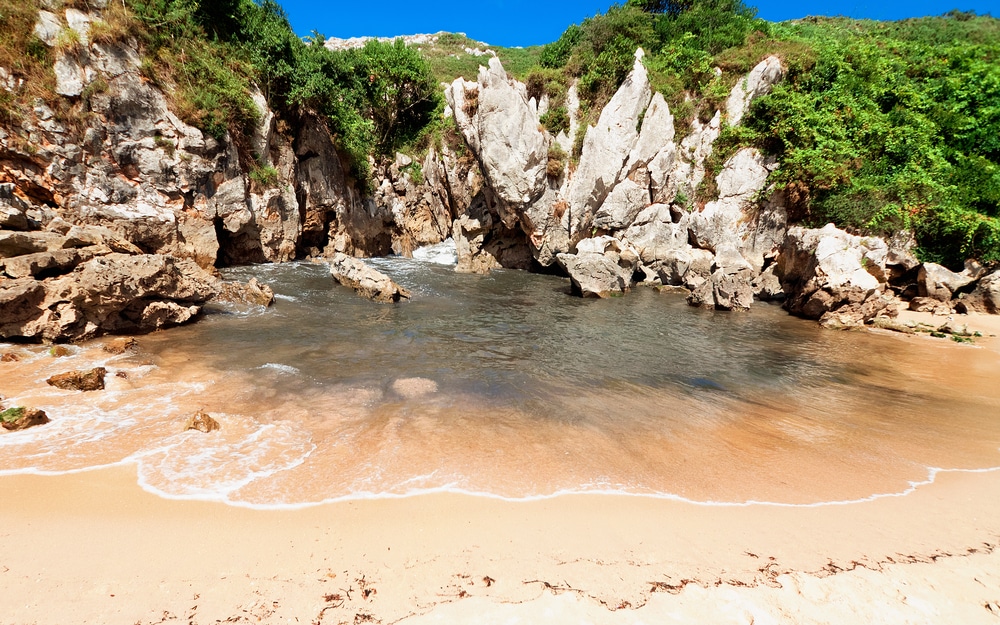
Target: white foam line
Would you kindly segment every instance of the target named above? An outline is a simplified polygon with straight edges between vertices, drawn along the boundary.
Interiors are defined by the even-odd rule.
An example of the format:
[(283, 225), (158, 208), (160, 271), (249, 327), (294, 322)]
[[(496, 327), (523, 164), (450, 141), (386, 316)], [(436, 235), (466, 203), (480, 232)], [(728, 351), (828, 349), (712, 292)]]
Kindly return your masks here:
[[(258, 479), (265, 478), (301, 465), (317, 447), (312, 450), (293, 463), (283, 467), (257, 473), (241, 481), (239, 487), (230, 489), (224, 493), (177, 494), (165, 492), (147, 483), (139, 475), (139, 486), (145, 491), (165, 499), (184, 501), (211, 501), (239, 508), (264, 511), (300, 510), (333, 504), (357, 501), (406, 499), (428, 495), (450, 494), (484, 498), (511, 503), (527, 503), (535, 501), (543, 501), (569, 496), (582, 496), (632, 497), (670, 501), (696, 506), (726, 508), (748, 508), (754, 506), (761, 506), (777, 508), (820, 508), (828, 506), (844, 506), (868, 503), (882, 499), (907, 496), (914, 493), (918, 488), (933, 484), (939, 473), (993, 473), (1000, 471), (1000, 467), (990, 467), (983, 469), (944, 469), (936, 467), (927, 468), (927, 480), (911, 481), (909, 487), (897, 493), (878, 493), (862, 498), (808, 503), (794, 503), (752, 500), (742, 501), (702, 501), (669, 493), (636, 493), (620, 490), (582, 490), (564, 489), (545, 495), (527, 495), (523, 497), (511, 497), (488, 492), (471, 490), (450, 485), (410, 490), (404, 493), (385, 493), (357, 492), (312, 502), (263, 504), (231, 500), (228, 494)], [(126, 464), (133, 461), (131, 457), (116, 463), (61, 472), (42, 472), (33, 470), (0, 472), (0, 476), (22, 473), (34, 473), (40, 475), (57, 475), (76, 473)]]

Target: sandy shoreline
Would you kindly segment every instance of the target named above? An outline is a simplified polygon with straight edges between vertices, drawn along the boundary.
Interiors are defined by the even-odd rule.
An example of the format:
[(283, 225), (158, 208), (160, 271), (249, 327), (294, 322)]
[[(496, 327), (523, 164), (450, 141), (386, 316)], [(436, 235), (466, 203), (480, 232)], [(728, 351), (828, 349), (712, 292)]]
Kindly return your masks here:
[(255, 622), (272, 623), (501, 623), (775, 622), (994, 623), (1000, 616), (1000, 497), (1000, 472), (946, 473), (909, 495), (855, 504), (797, 508), (766, 506), (716, 507), (637, 497), (583, 495), (528, 502), (507, 502), (449, 493), (392, 500), (360, 500), (294, 511), (254, 511), (212, 503), (162, 500), (137, 488), (132, 468), (114, 468), (61, 476), (9, 476), (0, 480), (0, 624), (63, 623)]

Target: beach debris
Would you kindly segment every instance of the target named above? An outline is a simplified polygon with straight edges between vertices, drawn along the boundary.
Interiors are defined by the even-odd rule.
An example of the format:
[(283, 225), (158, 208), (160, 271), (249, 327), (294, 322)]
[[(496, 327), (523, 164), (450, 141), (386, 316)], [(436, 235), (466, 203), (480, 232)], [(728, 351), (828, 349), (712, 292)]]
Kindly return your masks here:
[(102, 346), (103, 351), (116, 355), (120, 355), (138, 347), (138, 341), (132, 337), (122, 337), (113, 340)]
[(387, 276), (367, 265), (362, 260), (338, 252), (333, 258), (330, 265), (330, 271), (333, 278), (343, 285), (351, 287), (358, 294), (379, 303), (395, 303), (411, 297), (410, 291), (398, 285)]
[(402, 378), (395, 380), (392, 384), (392, 390), (397, 394), (407, 399), (412, 399), (421, 397), (438, 391), (438, 384), (433, 380), (420, 377), (413, 377), (411, 378)]
[(92, 369), (84, 371), (83, 370), (71, 371), (54, 375), (46, 380), (47, 384), (65, 390), (91, 391), (102, 390), (106, 387), (104, 380), (107, 370), (103, 367), (97, 367)]
[(12, 431), (24, 430), (30, 427), (47, 423), (50, 421), (44, 411), (35, 408), (27, 407), (13, 407), (0, 412), (0, 424), (5, 430)]
[(11, 352), (7, 352), (0, 355), (0, 362), (18, 362), (22, 358), (15, 353)]
[(204, 433), (208, 433), (220, 429), (220, 423), (203, 411), (199, 410), (196, 414), (188, 418), (185, 427), (185, 431), (194, 429)]
[(268, 307), (274, 303), (274, 294), (271, 288), (261, 283), (257, 279), (252, 277), (246, 284), (235, 282), (222, 282), (219, 286), (218, 294), (214, 297), (214, 301), (238, 304), (244, 304)]

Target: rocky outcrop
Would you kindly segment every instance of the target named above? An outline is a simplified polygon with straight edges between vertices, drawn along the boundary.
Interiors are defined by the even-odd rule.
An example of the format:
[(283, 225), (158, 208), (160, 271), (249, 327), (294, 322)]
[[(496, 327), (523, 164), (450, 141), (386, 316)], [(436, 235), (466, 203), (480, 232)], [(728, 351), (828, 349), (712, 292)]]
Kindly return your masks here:
[[(580, 240), (590, 229), (594, 222), (594, 215), (600, 210), (619, 182), (628, 159), (640, 138), (639, 122), (650, 103), (652, 95), (647, 73), (642, 63), (643, 53), (640, 48), (636, 54), (633, 68), (617, 92), (603, 109), (596, 125), (587, 129), (579, 164), (569, 188), (568, 201), (570, 214), (569, 225), (570, 240)], [(658, 119), (656, 125), (658, 132), (662, 132)], [(615, 201), (621, 203), (624, 192)], [(647, 198), (639, 202), (649, 203)], [(609, 208), (604, 215), (614, 210)]]
[(790, 228), (776, 265), (775, 273), (788, 297), (785, 308), (796, 315), (819, 320), (821, 324), (833, 327), (847, 327), (861, 325), (884, 311), (893, 312), (888, 306), (896, 300), (885, 293), (884, 275), (888, 247), (884, 241), (876, 237), (857, 237), (838, 229), (831, 223), (821, 229)]
[(217, 293), (212, 301), (266, 307), (272, 306), (274, 300), (274, 294), (271, 288), (261, 283), (255, 278), (251, 278), (247, 283), (231, 282), (223, 282), (219, 284)]
[(342, 254), (338, 254), (330, 262), (330, 272), (334, 279), (342, 285), (350, 287), (358, 294), (379, 303), (395, 303), (405, 299), (409, 299), (411, 295), (409, 291), (393, 282), (388, 276), (370, 267), (359, 259)]
[(157, 255), (132, 255), (113, 253), (99, 256), (81, 264), (68, 274), (44, 280), (25, 278), (6, 280), (0, 283), (0, 337), (55, 341), (75, 341), (111, 333), (142, 333), (187, 322), (199, 314), (202, 304), (216, 294), (216, 280), (190, 260)]
[(980, 278), (972, 292), (966, 297), (960, 299), (956, 304), (956, 310), (961, 308), (960, 312), (975, 312), (993, 314), (1000, 314), (1000, 269)]
[(634, 251), (628, 248), (622, 248), (620, 242), (610, 236), (603, 236), (582, 241), (578, 246), (576, 254), (560, 254), (557, 259), (570, 275), (573, 292), (583, 297), (608, 297), (628, 291), (633, 283), (633, 275), (636, 266), (637, 256)]
[(777, 57), (770, 56), (753, 68), (751, 72), (738, 83), (731, 92), (726, 103), (726, 116), (727, 122), (731, 127), (739, 124), (754, 99), (770, 92), (781, 79), (784, 73), (780, 61)]
[[(705, 175), (706, 162), (723, 125), (721, 111), (706, 124), (696, 118), (679, 146), (675, 142), (675, 121), (662, 95), (652, 93), (641, 50), (637, 51), (632, 71), (602, 111), (595, 126), (587, 128), (578, 165), (556, 181), (544, 181), (536, 159), (546, 139), (522, 86), (506, 78), (497, 59), (480, 72), (478, 84), (459, 79), (448, 88), (448, 102), (467, 145), (480, 164), (491, 195), (473, 214), (459, 216), (453, 230), (462, 269), (482, 270), (505, 262), (462, 263), (463, 248), (474, 258), (492, 233), (516, 224), (528, 237), (536, 263), (546, 266), (555, 261), (570, 274), (575, 291), (590, 293), (622, 292), (629, 287), (635, 269), (649, 282), (684, 286), (695, 292), (691, 303), (725, 309), (748, 308), (756, 292), (776, 297), (774, 277), (756, 282), (778, 253), (788, 223), (781, 193), (765, 193), (765, 182), (777, 164), (751, 149), (741, 150), (728, 159), (714, 180), (719, 197), (699, 207), (692, 201)], [(727, 119), (736, 124), (753, 99), (768, 92), (782, 75), (780, 60), (771, 56), (751, 71), (731, 93)], [(592, 249), (605, 236), (615, 239), (617, 250), (627, 250), (637, 258), (627, 271), (622, 271), (618, 261)], [(503, 158), (488, 152), (500, 125), (510, 135), (501, 142)], [(482, 111), (482, 101), (505, 101), (510, 112), (499, 116), (492, 107)], [(565, 148), (568, 137), (561, 135), (553, 140)], [(527, 148), (533, 157), (509, 153)], [(497, 208), (488, 210), (491, 196)]]
[(537, 107), (530, 106), (525, 86), (520, 82), (509, 79), (499, 59), (494, 56), (489, 58), (488, 67), (481, 67), (477, 83), (469, 83), (459, 77), (446, 91), (446, 97), (460, 131), (474, 153), (488, 182), (500, 201), (512, 211), (525, 208), (539, 198), (545, 187), (549, 139), (544, 131), (540, 129)]
[(48, 385), (65, 390), (90, 391), (103, 390), (105, 387), (105, 376), (107, 372), (104, 367), (99, 367), (84, 371), (71, 371), (51, 376), (45, 381)]
[(922, 298), (928, 298), (942, 302), (950, 302), (953, 297), (960, 289), (973, 283), (978, 276), (971, 274), (968, 270), (962, 273), (953, 272), (942, 266), (934, 263), (926, 262), (919, 267), (917, 282), (919, 291), (918, 296)]

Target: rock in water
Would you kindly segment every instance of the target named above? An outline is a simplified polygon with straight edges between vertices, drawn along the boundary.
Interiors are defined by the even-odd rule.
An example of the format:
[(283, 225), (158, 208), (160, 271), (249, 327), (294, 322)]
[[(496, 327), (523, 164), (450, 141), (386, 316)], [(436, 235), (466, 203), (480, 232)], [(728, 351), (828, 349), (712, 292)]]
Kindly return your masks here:
[(204, 433), (208, 433), (220, 429), (220, 423), (203, 411), (199, 411), (187, 420), (185, 427), (185, 431), (194, 429)]
[(246, 284), (235, 282), (223, 282), (220, 286), (219, 292), (214, 299), (218, 301), (239, 304), (245, 304), (268, 307), (274, 302), (274, 294), (271, 288), (261, 283), (255, 278), (251, 278)]
[(558, 254), (557, 259), (570, 276), (572, 292), (582, 297), (594, 297), (605, 298), (625, 293), (631, 288), (633, 275), (638, 257), (630, 248), (623, 248), (617, 240), (607, 236), (602, 236), (581, 241), (577, 249), (577, 254)]
[(45, 381), (50, 385), (65, 390), (94, 391), (97, 390), (103, 390), (105, 387), (104, 379), (106, 374), (106, 369), (102, 367), (98, 367), (87, 371), (72, 371), (52, 376)]
[(392, 390), (399, 395), (407, 399), (412, 399), (421, 397), (438, 391), (438, 386), (436, 382), (426, 378), (414, 377), (412, 378), (403, 378), (395, 380), (392, 385)]
[(353, 288), (359, 295), (380, 303), (393, 303), (398, 302), (402, 299), (408, 299), (412, 296), (409, 291), (393, 282), (389, 277), (370, 267), (361, 260), (338, 252), (332, 260), (330, 267), (331, 274), (340, 284)]
[(50, 420), (43, 411), (35, 408), (13, 407), (0, 413), (0, 424), (5, 430), (12, 431), (22, 430), (31, 427), (48, 423)]
[(102, 348), (105, 352), (116, 355), (120, 355), (134, 348), (138, 347), (138, 342), (133, 337), (123, 337), (121, 338), (115, 339), (104, 345)]

